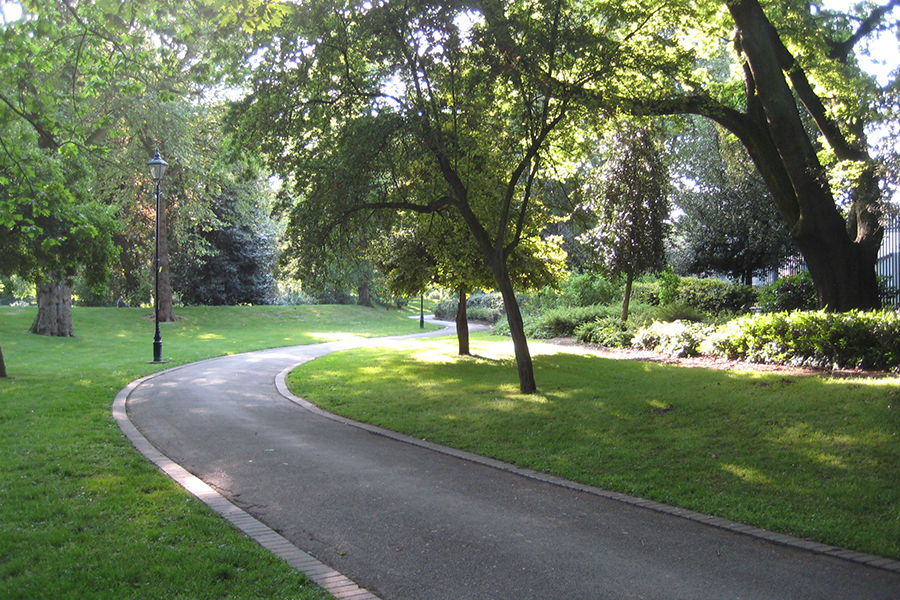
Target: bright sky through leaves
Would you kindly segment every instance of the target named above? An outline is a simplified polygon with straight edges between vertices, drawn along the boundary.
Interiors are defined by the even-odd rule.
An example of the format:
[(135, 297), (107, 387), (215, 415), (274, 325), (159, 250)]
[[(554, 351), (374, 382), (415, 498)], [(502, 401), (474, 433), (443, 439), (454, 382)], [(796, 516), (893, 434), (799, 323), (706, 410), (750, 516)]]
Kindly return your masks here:
[(17, 20), (22, 17), (22, 8), (20, 4), (16, 2), (8, 2), (0, 0), (0, 23), (4, 24), (10, 22)]
[[(879, 85), (884, 86), (889, 83), (889, 75), (900, 67), (900, 51), (897, 37), (890, 32), (881, 32), (857, 49), (857, 55), (861, 69), (877, 77)], [(856, 3), (848, 0), (823, 0), (821, 6), (826, 9), (847, 11)], [(884, 5), (885, 1), (881, 0), (878, 4)], [(899, 10), (895, 7), (894, 11)]]

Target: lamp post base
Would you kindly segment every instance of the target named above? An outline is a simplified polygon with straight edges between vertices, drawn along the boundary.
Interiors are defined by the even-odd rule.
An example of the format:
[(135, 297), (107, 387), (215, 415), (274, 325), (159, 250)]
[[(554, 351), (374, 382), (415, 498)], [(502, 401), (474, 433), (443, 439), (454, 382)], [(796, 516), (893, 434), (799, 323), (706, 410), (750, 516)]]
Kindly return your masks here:
[(156, 333), (155, 338), (153, 342), (153, 359), (152, 363), (163, 363), (168, 361), (162, 361), (162, 344), (158, 322), (156, 328)]

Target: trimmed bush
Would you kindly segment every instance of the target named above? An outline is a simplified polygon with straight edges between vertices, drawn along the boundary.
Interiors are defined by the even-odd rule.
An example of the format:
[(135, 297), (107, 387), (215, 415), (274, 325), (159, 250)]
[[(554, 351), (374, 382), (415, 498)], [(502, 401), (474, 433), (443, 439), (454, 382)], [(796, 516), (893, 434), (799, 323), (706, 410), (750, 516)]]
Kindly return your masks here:
[(459, 303), (458, 297), (454, 297), (446, 298), (441, 300), (435, 304), (433, 311), (434, 314), (437, 319), (453, 321), (455, 319)]
[(675, 293), (675, 303), (686, 305), (707, 313), (715, 315), (726, 313), (747, 313), (756, 302), (756, 294), (751, 286), (732, 283), (715, 279), (688, 277), (680, 280)]
[[(494, 324), (505, 316), (505, 312), (501, 309), (496, 309), (480, 307), (469, 307), (467, 303), (467, 320), (472, 321), (481, 321)], [(455, 312), (454, 315), (450, 320), (455, 320)]]
[(653, 312), (654, 320), (665, 322), (681, 321), (704, 322), (704, 314), (697, 308), (683, 304), (672, 304), (658, 307)]
[[(495, 323), (504, 316), (505, 311), (501, 294), (497, 292), (491, 293), (480, 292), (467, 297), (466, 306), (468, 319)], [(452, 296), (437, 303), (433, 311), (436, 318), (451, 321), (455, 320), (458, 307), (458, 296)]]
[(900, 315), (892, 311), (851, 311), (846, 313), (806, 312), (797, 311), (775, 313), (739, 318), (721, 327), (706, 339), (703, 351), (731, 358), (739, 358), (757, 362), (776, 363), (824, 368), (853, 368), (896, 369), (900, 363)]
[(639, 329), (631, 340), (632, 346), (643, 349), (652, 350), (678, 357), (686, 357), (699, 355), (701, 344), (715, 328), (697, 323), (676, 320), (671, 322), (665, 322), (657, 321), (646, 327)]
[(747, 313), (757, 300), (753, 287), (714, 279), (690, 277), (678, 277), (669, 273), (663, 273), (657, 281), (649, 281), (635, 282), (632, 291), (632, 301), (642, 304), (667, 306), (672, 304), (688, 306), (708, 314), (717, 315), (727, 313)]
[(804, 270), (796, 275), (783, 278), (762, 287), (758, 293), (759, 305), (762, 312), (769, 313), (799, 310), (807, 311), (817, 309), (817, 299), (814, 284), (811, 276), (808, 271)]

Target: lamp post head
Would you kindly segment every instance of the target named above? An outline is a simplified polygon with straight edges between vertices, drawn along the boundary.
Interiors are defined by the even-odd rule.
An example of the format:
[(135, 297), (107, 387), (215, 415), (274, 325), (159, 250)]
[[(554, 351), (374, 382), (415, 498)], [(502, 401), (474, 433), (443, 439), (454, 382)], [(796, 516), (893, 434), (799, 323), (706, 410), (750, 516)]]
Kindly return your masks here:
[(163, 178), (168, 164), (161, 158), (158, 149), (154, 156), (147, 164), (150, 170), (152, 181), (159, 183)]

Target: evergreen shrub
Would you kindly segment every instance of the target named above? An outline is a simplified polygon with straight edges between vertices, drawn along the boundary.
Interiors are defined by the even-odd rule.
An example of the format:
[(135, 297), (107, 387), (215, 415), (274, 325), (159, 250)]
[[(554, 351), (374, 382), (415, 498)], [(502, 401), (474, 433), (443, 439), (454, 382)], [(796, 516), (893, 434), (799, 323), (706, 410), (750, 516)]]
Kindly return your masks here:
[(609, 280), (602, 275), (597, 273), (572, 274), (562, 285), (560, 292), (560, 304), (564, 306), (581, 307), (596, 305), (610, 304), (621, 295), (620, 285)]
[(633, 284), (630, 302), (633, 303), (652, 306), (658, 306), (660, 303), (660, 283), (657, 281), (635, 281)]
[(822, 311), (793, 311), (742, 317), (722, 326), (707, 338), (703, 348), (708, 353), (757, 362), (774, 363), (825, 368), (851, 368), (896, 369), (900, 363), (900, 313), (892, 311), (852, 311), (844, 313), (829, 313)]
[(804, 311), (815, 310), (817, 306), (817, 299), (814, 284), (811, 276), (807, 270), (803, 270), (798, 274), (780, 279), (764, 286), (758, 291), (758, 298), (760, 310), (765, 313), (771, 313), (798, 310)]
[(621, 320), (621, 307), (608, 307), (612, 310), (608, 316), (596, 318), (592, 321), (583, 323), (576, 327), (574, 334), (577, 340), (583, 343), (611, 347), (625, 348), (632, 346), (632, 338), (641, 328), (649, 325), (658, 318), (659, 307), (641, 304), (631, 306), (628, 320), (624, 324)]
[(545, 339), (559, 337), (568, 337), (573, 336), (577, 327), (585, 323), (614, 316), (618, 318), (621, 312), (621, 307), (606, 305), (592, 305), (594, 306), (558, 308), (546, 311), (534, 317), (527, 319), (526, 324), (526, 334), (531, 337)]
[(692, 307), (704, 312), (715, 315), (726, 313), (747, 313), (756, 302), (756, 294), (751, 286), (727, 282), (715, 279), (688, 277), (681, 278), (676, 290), (674, 302)]
[[(494, 324), (501, 319), (505, 313), (502, 296), (499, 292), (484, 293), (479, 292), (467, 297), (466, 306), (468, 320), (486, 321)], [(436, 319), (451, 321), (455, 320), (459, 303), (458, 296), (454, 296), (438, 301), (433, 310)]]
[(622, 323), (620, 316), (609, 316), (579, 325), (575, 330), (575, 336), (578, 342), (612, 348), (622, 348), (631, 346), (631, 340), (635, 332), (632, 322)]
[(453, 297), (445, 298), (435, 304), (433, 311), (435, 317), (440, 320), (447, 320), (451, 321), (455, 320), (456, 315), (459, 303), (458, 297), (454, 296)]
[(655, 320), (665, 322), (671, 322), (679, 320), (683, 321), (702, 322), (705, 320), (705, 314), (695, 307), (684, 304), (671, 304), (657, 307), (653, 312), (653, 316)]
[(631, 341), (632, 346), (642, 349), (652, 350), (678, 357), (698, 356), (700, 352), (701, 345), (714, 328), (700, 323), (676, 320), (671, 322), (656, 321), (648, 326), (640, 328), (635, 334)]

